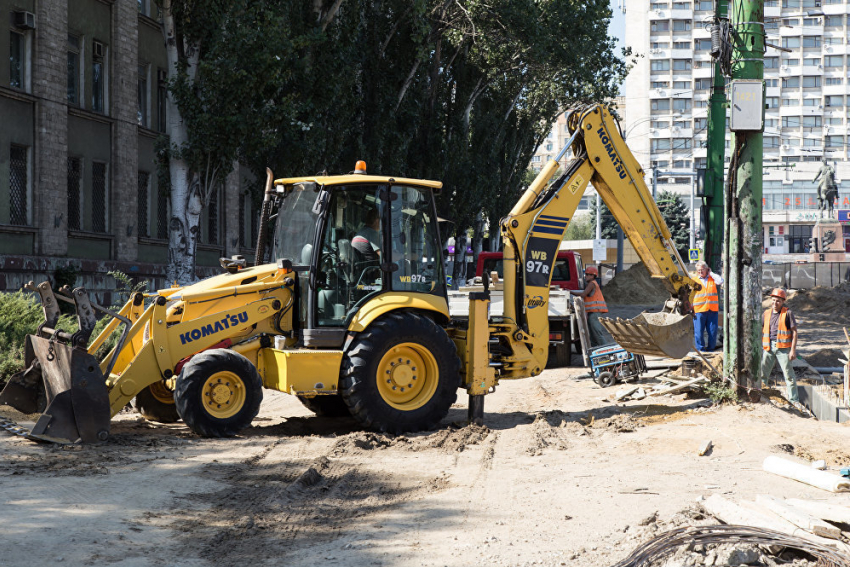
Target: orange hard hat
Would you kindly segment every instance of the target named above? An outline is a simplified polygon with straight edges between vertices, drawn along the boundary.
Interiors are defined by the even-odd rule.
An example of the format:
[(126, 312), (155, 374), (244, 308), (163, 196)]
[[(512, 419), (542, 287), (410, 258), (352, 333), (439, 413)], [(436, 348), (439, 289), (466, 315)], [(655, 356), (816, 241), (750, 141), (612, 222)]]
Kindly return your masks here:
[(586, 266), (585, 268), (585, 272), (586, 276), (588, 274), (593, 275), (598, 277), (598, 268), (595, 266)]
[(776, 288), (771, 292), (770, 297), (776, 297), (785, 300), (787, 299), (787, 295), (785, 291), (779, 288)]

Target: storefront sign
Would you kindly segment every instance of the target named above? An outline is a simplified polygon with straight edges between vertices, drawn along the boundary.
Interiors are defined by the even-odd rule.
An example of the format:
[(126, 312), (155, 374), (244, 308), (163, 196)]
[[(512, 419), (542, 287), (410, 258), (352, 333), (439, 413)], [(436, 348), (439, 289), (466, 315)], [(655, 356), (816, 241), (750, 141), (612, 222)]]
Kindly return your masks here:
[(820, 216), (819, 212), (799, 212), (801, 213), (796, 213), (791, 216), (793, 216), (792, 221), (814, 221), (819, 220)]
[(850, 210), (839, 210), (837, 211), (838, 215), (838, 221), (844, 223), (850, 223)]

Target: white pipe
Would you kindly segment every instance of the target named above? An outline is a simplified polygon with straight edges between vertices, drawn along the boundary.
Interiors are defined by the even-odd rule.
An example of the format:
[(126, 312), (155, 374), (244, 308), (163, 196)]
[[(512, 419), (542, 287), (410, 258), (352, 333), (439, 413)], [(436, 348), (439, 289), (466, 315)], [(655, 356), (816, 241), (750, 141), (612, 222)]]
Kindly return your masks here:
[(804, 465), (775, 456), (768, 456), (763, 463), (763, 469), (768, 472), (791, 479), (832, 492), (841, 492), (850, 491), (850, 479), (845, 478), (828, 472), (813, 469), (808, 465)]

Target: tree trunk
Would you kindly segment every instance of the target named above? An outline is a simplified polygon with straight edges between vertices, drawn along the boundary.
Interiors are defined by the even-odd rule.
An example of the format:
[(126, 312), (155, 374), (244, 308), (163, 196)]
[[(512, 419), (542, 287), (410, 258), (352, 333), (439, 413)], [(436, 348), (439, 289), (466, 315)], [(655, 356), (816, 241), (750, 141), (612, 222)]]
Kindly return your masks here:
[[(200, 180), (197, 173), (191, 171), (188, 162), (171, 155), (169, 159), (170, 197), (169, 242), (169, 261), (166, 274), (169, 281), (184, 285), (197, 281), (195, 270), (196, 264), (196, 254), (200, 215), (203, 207), (203, 200)], [(163, 4), (163, 32), (166, 43), (169, 79), (175, 78), (180, 71), (178, 63), (182, 53), (188, 65), (187, 79), (191, 81), (197, 68), (199, 49), (195, 46), (181, 46), (181, 42), (171, 9), (171, 1), (165, 0)], [(188, 140), (187, 125), (183, 120), (173, 95), (169, 89), (166, 104), (167, 130), (172, 151), (181, 149)]]

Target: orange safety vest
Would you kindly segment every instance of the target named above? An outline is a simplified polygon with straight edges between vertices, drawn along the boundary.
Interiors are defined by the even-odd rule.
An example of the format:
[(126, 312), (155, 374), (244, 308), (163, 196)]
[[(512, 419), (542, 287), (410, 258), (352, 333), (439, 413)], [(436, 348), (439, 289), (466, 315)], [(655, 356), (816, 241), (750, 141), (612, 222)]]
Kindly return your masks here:
[[(786, 314), (788, 310), (786, 307), (782, 307), (779, 318), (776, 342), (777, 342), (777, 348), (790, 348), (792, 345), (792, 331), (788, 329), (786, 320), (787, 316)], [(763, 346), (764, 350), (770, 350), (770, 322), (772, 309), (769, 309), (764, 312), (763, 337)]]
[(594, 281), (595, 287), (595, 291), (585, 298), (585, 309), (587, 313), (596, 312), (607, 313), (608, 311), (606, 303), (603, 296), (598, 282)]
[(710, 275), (707, 279), (707, 283), (695, 296), (693, 305), (695, 313), (699, 313), (712, 311), (716, 312), (719, 311), (718, 293), (717, 290), (716, 283)]

